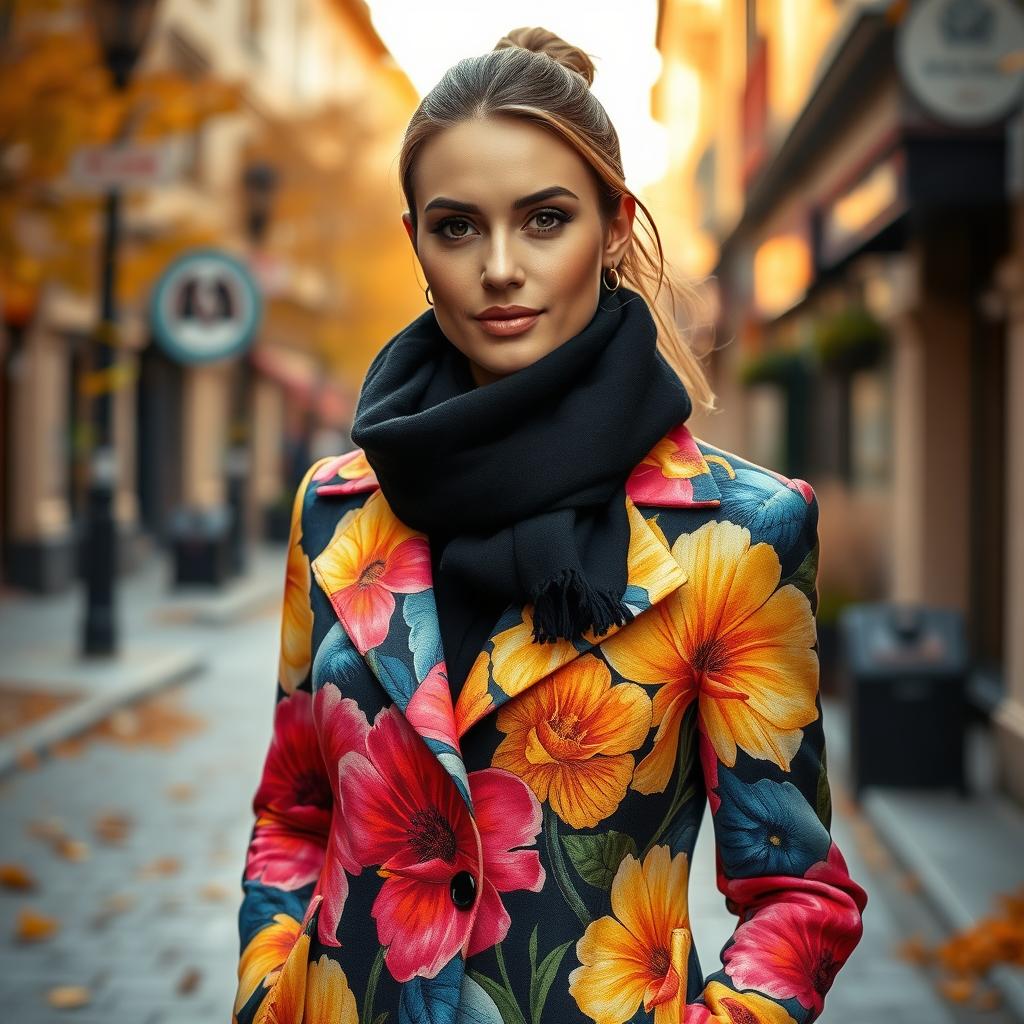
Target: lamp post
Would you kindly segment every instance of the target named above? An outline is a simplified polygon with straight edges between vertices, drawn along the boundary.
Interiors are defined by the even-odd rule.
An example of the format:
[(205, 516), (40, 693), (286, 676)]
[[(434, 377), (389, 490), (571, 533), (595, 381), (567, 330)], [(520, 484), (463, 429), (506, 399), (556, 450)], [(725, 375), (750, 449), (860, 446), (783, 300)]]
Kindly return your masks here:
[[(247, 539), (246, 518), (246, 483), (250, 474), (251, 411), (250, 405), (253, 383), (252, 365), (248, 349), (240, 357), (235, 377), (227, 468), (228, 497), (234, 522), (231, 538), (231, 559), (233, 569), (238, 575), (245, 571)], [(270, 220), (274, 195), (278, 184), (278, 173), (273, 165), (264, 161), (254, 161), (246, 165), (242, 178), (243, 193), (245, 200), (245, 228), (251, 254), (256, 255), (262, 245)]]
[[(34, 280), (6, 280), (0, 290), (0, 300), (6, 343), (2, 356), (2, 377), (0, 381), (0, 464), (6, 459), (15, 430), (14, 395), (24, 371), (25, 349), (25, 338), (36, 312), (39, 300), (39, 283)], [(0, 544), (3, 548), (0, 557), (3, 577), (9, 579), (11, 575), (10, 553), (11, 523), (13, 512), (12, 496), (6, 483), (0, 495)]]
[[(93, 402), (93, 439), (90, 462), (83, 549), (86, 590), (86, 610), (83, 634), (83, 653), (87, 655), (111, 655), (117, 652), (118, 643), (114, 593), (116, 570), (116, 522), (112, 510), (117, 478), (117, 466), (113, 425), (113, 395), (109, 385), (101, 387)], [(105, 64), (118, 91), (125, 90), (147, 37), (157, 0), (92, 0), (89, 6)], [(114, 366), (114, 347), (117, 342), (116, 263), (120, 234), (121, 191), (114, 187), (107, 192), (104, 205), (104, 226), (101, 250), (101, 318), (96, 337), (93, 368), (101, 385)]]

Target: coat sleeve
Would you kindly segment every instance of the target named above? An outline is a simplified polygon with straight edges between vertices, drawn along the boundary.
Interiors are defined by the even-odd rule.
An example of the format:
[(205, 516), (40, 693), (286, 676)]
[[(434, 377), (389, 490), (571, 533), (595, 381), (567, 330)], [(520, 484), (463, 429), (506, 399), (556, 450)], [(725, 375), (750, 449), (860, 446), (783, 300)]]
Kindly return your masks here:
[[(822, 726), (816, 634), (818, 543), (818, 501), (809, 484), (797, 481), (811, 496), (802, 525), (791, 545), (783, 545), (780, 583), (763, 608), (775, 638), (761, 648), (764, 689), (737, 716), (730, 740), (703, 727), (699, 739), (702, 768), (714, 823), (717, 885), (739, 922), (721, 952), (721, 968), (706, 978), (699, 1000), (687, 1007), (686, 1024), (729, 1024), (756, 1019), (771, 1024), (808, 1024), (820, 1017), (826, 992), (861, 937), (866, 892), (850, 878), (844, 858), (831, 838), (831, 805)], [(730, 711), (704, 705), (714, 697), (702, 691), (700, 720), (721, 724)], [(749, 756), (743, 748), (756, 749), (760, 756)]]
[(272, 733), (252, 803), (253, 821), (241, 882), (243, 896), (238, 915), (240, 954), (233, 1022), (251, 1022), (282, 971), (289, 954), (300, 947), (318, 898), (314, 896), (325, 856), (333, 804), (332, 790), (314, 728), (311, 686), (312, 634), (311, 577), (308, 552), (304, 549), (304, 513), (313, 495), (312, 477), (325, 460), (320, 460), (308, 469), (293, 499), (281, 617)]

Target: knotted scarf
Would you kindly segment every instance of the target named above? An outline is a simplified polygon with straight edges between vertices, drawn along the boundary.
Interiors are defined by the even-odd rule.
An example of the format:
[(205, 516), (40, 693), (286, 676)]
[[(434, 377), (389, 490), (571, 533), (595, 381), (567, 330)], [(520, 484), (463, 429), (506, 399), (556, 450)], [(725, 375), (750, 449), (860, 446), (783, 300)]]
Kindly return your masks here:
[(510, 603), (533, 605), (533, 640), (538, 643), (579, 639), (587, 629), (599, 635), (634, 618), (624, 599), (630, 533), (624, 485), (632, 469), (670, 429), (688, 418), (693, 407), (688, 391), (657, 348), (657, 326), (643, 296), (623, 286), (612, 292), (603, 289), (593, 317), (580, 332), (526, 367), (477, 388), (466, 357), (443, 334), (432, 309), (428, 309), (387, 342), (370, 364), (358, 398), (351, 437), (363, 451), (393, 512), (410, 528), (447, 539), (440, 568)]

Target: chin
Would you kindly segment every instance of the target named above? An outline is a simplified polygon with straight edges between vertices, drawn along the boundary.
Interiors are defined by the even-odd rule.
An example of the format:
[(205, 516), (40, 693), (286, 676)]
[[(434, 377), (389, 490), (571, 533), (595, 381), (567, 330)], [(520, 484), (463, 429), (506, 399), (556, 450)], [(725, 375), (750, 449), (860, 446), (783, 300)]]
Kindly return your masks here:
[(493, 374), (504, 375), (513, 373), (530, 365), (551, 351), (550, 347), (539, 344), (533, 339), (523, 339), (519, 342), (516, 338), (497, 340), (492, 344), (476, 348), (469, 356), (478, 366)]

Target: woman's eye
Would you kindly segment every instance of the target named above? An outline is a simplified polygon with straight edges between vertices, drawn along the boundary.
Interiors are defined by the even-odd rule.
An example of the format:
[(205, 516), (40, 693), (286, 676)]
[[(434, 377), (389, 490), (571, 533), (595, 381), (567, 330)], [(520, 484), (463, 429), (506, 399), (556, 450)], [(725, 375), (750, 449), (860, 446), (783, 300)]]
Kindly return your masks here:
[(434, 231), (442, 234), (442, 237), (453, 239), (466, 237), (468, 232), (462, 231), (457, 231), (453, 234), (446, 233), (446, 229), (452, 226), (461, 226), (466, 227), (470, 226), (468, 221), (463, 218), (446, 218), (435, 227)]
[(557, 229), (561, 224), (571, 220), (571, 217), (559, 210), (553, 209), (546, 209), (536, 212), (530, 220), (538, 220), (538, 230), (543, 233)]

